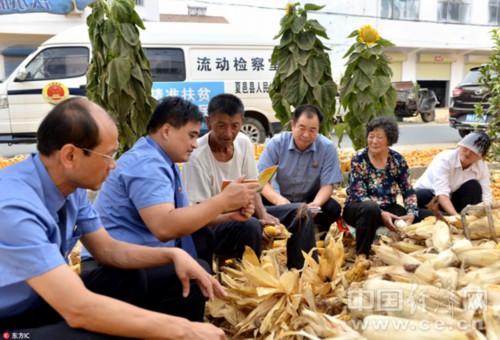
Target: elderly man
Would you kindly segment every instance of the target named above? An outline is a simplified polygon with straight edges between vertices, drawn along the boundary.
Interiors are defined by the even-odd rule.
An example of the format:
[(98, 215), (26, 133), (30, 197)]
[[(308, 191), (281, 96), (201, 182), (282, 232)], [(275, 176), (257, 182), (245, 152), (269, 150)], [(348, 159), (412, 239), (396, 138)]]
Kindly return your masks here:
[[(208, 106), (208, 115), (207, 122), (210, 132), (198, 140), (199, 147), (192, 155), (189, 161), (182, 166), (182, 177), (191, 204), (197, 204), (214, 195), (220, 194), (223, 180), (233, 180), (244, 175), (249, 179), (257, 179), (257, 170), (251, 143), (248, 137), (239, 131), (243, 123), (244, 107), (240, 99), (230, 94), (220, 94), (211, 99)], [(252, 218), (243, 226), (232, 223), (225, 223), (211, 228), (205, 238), (210, 239), (215, 253), (241, 253), (246, 245), (250, 246), (259, 257), (262, 249), (262, 225), (283, 223), (292, 234), (291, 238), (287, 242), (287, 267), (302, 269), (304, 261), (302, 251), (309, 252), (315, 245), (315, 238), (312, 217), (308, 209), (299, 209), (301, 204), (289, 204), (280, 206), (265, 207), (262, 203), (261, 197), (257, 194), (255, 207), (256, 217)], [(241, 237), (243, 227), (245, 231), (245, 237)]]
[(331, 141), (319, 133), (319, 128), (323, 118), (323, 114), (316, 106), (307, 104), (298, 106), (295, 110), (291, 124), (292, 132), (284, 132), (272, 138), (264, 150), (257, 164), (259, 172), (273, 165), (279, 165), (277, 174), (272, 184), (267, 184), (262, 193), (265, 199), (272, 204), (277, 205), (289, 204), (291, 202), (305, 202), (313, 211), (318, 212), (313, 219), (318, 226), (320, 231), (328, 231), (332, 223), (340, 217), (341, 207), (332, 197), (333, 185), (342, 181), (336, 149)]
[[(118, 132), (114, 123), (104, 109), (84, 98), (71, 98), (58, 105), (45, 117), (38, 130), (38, 153), (32, 155), (26, 160), (0, 171), (0, 266), (2, 274), (0, 278), (0, 332), (24, 333), (32, 339), (107, 339), (113, 336), (140, 338), (224, 338), (224, 332), (209, 324), (192, 322), (182, 318), (161, 313), (173, 303), (181, 309), (203, 309), (206, 297), (212, 298), (214, 294), (224, 295), (223, 290), (208, 272), (180, 248), (153, 248), (134, 245), (113, 239), (101, 225), (100, 219), (88, 200), (85, 189), (98, 190), (115, 165), (114, 155), (118, 147)], [(67, 266), (67, 256), (79, 238), (101, 266), (78, 276)], [(158, 282), (153, 276), (148, 276), (144, 268), (168, 265), (173, 263), (178, 280), (173, 272), (169, 282)], [(163, 290), (149, 291), (149, 286), (160, 286), (164, 283)], [(157, 301), (151, 310), (143, 309), (150, 301)], [(189, 285), (189, 279), (195, 280), (199, 285)]]

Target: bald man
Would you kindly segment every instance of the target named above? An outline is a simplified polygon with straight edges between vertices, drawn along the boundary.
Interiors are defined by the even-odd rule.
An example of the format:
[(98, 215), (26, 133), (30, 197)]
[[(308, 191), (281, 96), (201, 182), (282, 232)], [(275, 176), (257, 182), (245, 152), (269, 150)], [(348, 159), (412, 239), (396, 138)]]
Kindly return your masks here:
[[(151, 248), (118, 241), (109, 236), (87, 198), (85, 189), (98, 190), (111, 171), (116, 166), (114, 156), (118, 146), (118, 131), (113, 121), (103, 108), (83, 98), (71, 98), (54, 107), (41, 124), (38, 131), (38, 153), (32, 154), (27, 160), (0, 171), (0, 333), (27, 333), (31, 339), (104, 339), (118, 337), (175, 339), (182, 338), (205, 339), (225, 339), (223, 331), (207, 323), (193, 322), (188, 319), (164, 313), (173, 305), (179, 310), (203, 309), (206, 298), (225, 294), (220, 286), (197, 261), (180, 248)], [(100, 266), (79, 276), (68, 267), (67, 256), (79, 238)], [(148, 289), (155, 278), (148, 275), (146, 268), (170, 265), (174, 265), (173, 276), (160, 291)]]

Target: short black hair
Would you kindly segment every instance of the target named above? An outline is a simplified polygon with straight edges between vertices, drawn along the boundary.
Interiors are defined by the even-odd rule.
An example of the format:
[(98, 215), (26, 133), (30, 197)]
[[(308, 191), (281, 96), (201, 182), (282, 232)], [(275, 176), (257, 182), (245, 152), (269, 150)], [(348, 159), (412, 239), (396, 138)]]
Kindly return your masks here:
[(296, 124), (301, 115), (305, 114), (307, 118), (312, 118), (315, 114), (318, 118), (320, 126), (324, 118), (324, 116), (320, 109), (316, 106), (311, 104), (303, 104), (296, 107), (293, 113), (293, 122)]
[(241, 114), (243, 118), (245, 113), (243, 102), (236, 96), (231, 94), (224, 93), (226, 94), (220, 94), (213, 97), (210, 101), (208, 107), (208, 115), (211, 116), (220, 113), (226, 114), (230, 116), (234, 116), (237, 114)]
[(90, 111), (91, 108), (87, 99), (80, 97), (71, 97), (58, 104), (49, 112), (40, 125), (37, 132), (37, 149), (41, 155), (48, 156), (59, 150), (66, 144), (72, 144), (78, 147), (83, 148), (92, 149), (101, 143), (98, 125)]
[(202, 122), (203, 116), (197, 105), (194, 104), (189, 101), (176, 96), (168, 96), (159, 100), (147, 126), (147, 132), (152, 133), (156, 132), (162, 126), (167, 123), (176, 128), (179, 128), (185, 125), (189, 122)]
[(389, 147), (397, 143), (399, 136), (399, 131), (397, 122), (393, 116), (380, 116), (374, 118), (368, 122), (366, 129), (366, 136), (375, 129), (379, 128), (383, 129), (388, 140)]

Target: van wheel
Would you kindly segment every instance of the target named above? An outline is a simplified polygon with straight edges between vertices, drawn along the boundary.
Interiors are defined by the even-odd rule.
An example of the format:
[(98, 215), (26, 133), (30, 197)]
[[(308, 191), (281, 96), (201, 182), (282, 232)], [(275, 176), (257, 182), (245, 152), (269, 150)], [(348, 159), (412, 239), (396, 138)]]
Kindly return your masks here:
[(460, 136), (461, 137), (463, 138), (464, 137), (470, 133), (471, 131), (472, 130), (459, 129), (458, 132)]
[(247, 135), (253, 143), (264, 143), (265, 141), (266, 135), (264, 127), (261, 122), (254, 118), (245, 118), (241, 131)]
[(432, 111), (425, 113), (421, 113), (421, 117), (424, 123), (425, 122), (431, 122), (435, 120), (435, 110), (432, 110)]

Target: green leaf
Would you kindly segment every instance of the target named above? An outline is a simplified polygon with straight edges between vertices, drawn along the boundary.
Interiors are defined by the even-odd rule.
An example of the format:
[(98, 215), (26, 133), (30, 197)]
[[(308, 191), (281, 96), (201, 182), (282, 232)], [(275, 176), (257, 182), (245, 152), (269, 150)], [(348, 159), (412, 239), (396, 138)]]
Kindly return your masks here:
[(359, 34), (358, 30), (355, 30), (351, 32), (348, 36), (348, 38), (350, 38), (357, 37)]
[(391, 79), (387, 77), (383, 76), (378, 76), (373, 78), (373, 88), (375, 95), (375, 96), (380, 97), (386, 93), (388, 89), (391, 85)]
[(352, 45), (349, 49), (343, 56), (342, 58), (344, 59), (345, 58), (351, 54), (354, 50), (354, 45)]
[(325, 6), (326, 5), (320, 6), (314, 4), (308, 3), (304, 5), (304, 10), (309, 11), (317, 11), (323, 9)]
[(295, 17), (292, 24), (291, 29), (294, 34), (297, 34), (303, 30), (307, 20), (302, 17)]
[(300, 49), (297, 44), (290, 44), (289, 48), (296, 60), (299, 65), (303, 66), (307, 63), (309, 58), (311, 54), (310, 51), (305, 51)]
[(358, 66), (363, 72), (363, 73), (369, 77), (373, 75), (375, 72), (377, 68), (376, 61), (374, 58), (367, 59), (363, 58), (359, 58), (358, 62)]
[(298, 67), (297, 62), (293, 56), (292, 54), (283, 54), (282, 58), (279, 59), (278, 64), (279, 65), (278, 69), (278, 73), (284, 77), (285, 78), (289, 77), (290, 75), (296, 71)]
[(377, 41), (377, 44), (384, 47), (389, 47), (394, 46), (396, 45), (391, 42), (382, 38)]
[(364, 73), (359, 69), (355, 69), (353, 72), (353, 80), (355, 83), (357, 88), (358, 88), (362, 91), (363, 91), (370, 86), (371, 86), (371, 79)]
[(298, 34), (297, 43), (299, 47), (300, 48), (304, 50), (310, 50), (314, 45), (316, 38), (316, 37), (313, 32), (308, 31), (310, 32), (302, 32)]
[(346, 125), (345, 123), (341, 123), (334, 126), (334, 132), (337, 137), (339, 141), (338, 144), (339, 149), (343, 139), (345, 130), (346, 130)]
[(119, 26), (122, 36), (129, 46), (136, 46), (139, 42), (139, 33), (136, 27), (133, 25), (129, 23), (123, 23), (119, 25)]
[(371, 48), (367, 49), (367, 52), (373, 55), (379, 55), (383, 53), (383, 49), (382, 46), (378, 45), (373, 45)]
[(370, 92), (372, 91), (366, 90), (368, 91), (364, 91), (359, 94), (357, 99), (359, 106), (359, 107), (362, 112), (365, 108), (367, 106), (372, 103), (373, 103), (373, 94)]
[(293, 41), (295, 37), (291, 30), (287, 30), (283, 35), (283, 36), (280, 41), (279, 48), (286, 48), (288, 44), (289, 44)]
[(292, 74), (286, 84), (285, 83), (282, 90), (282, 94), (285, 100), (292, 104), (301, 104), (304, 97), (306, 93), (308, 88), (307, 83), (299, 70), (298, 70)]
[(324, 72), (325, 68), (325, 63), (323, 59), (317, 57), (309, 60), (305, 66), (305, 67), (301, 69), (302, 74), (308, 83), (311, 87), (315, 87), (319, 82)]
[(146, 28), (142, 20), (139, 15), (135, 10), (132, 14), (132, 23), (144, 30), (146, 29)]

